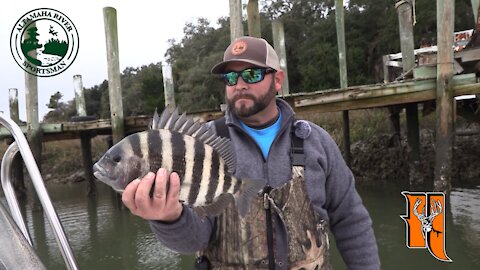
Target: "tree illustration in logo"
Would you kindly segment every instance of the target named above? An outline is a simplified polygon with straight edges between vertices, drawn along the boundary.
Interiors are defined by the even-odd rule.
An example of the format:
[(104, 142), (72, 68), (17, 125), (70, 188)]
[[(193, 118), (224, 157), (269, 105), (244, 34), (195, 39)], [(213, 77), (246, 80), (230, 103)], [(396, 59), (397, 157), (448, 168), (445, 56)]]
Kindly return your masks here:
[(63, 57), (65, 56), (68, 50), (68, 43), (65, 41), (61, 41), (57, 38), (53, 38), (55, 35), (56, 37), (58, 32), (55, 31), (52, 25), (50, 25), (49, 34), (53, 35), (52, 36), (44, 46), (45, 48), (42, 53), (55, 55)]
[(33, 26), (34, 27), (29, 27), (26, 31), (28, 36), (21, 44), (21, 49), (26, 58), (33, 64), (38, 66), (42, 64), (41, 60), (36, 59), (36, 49), (41, 48), (43, 44), (39, 44), (39, 40), (36, 37), (40, 35), (36, 32), (38, 31), (37, 27)]
[(24, 39), (21, 45), (22, 51), (28, 61), (37, 66), (48, 67), (57, 64), (67, 54), (69, 46), (68, 41), (63, 39), (66, 35), (61, 32), (56, 31), (54, 25), (49, 24), (47, 20), (37, 20), (36, 25), (28, 28), (24, 34)]

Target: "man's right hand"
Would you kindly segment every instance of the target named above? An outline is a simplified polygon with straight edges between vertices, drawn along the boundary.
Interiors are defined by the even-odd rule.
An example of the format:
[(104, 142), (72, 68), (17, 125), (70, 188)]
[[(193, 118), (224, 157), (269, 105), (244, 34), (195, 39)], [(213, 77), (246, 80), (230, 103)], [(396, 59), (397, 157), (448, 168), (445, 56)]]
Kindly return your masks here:
[[(122, 200), (125, 205), (133, 214), (148, 220), (156, 220), (164, 222), (173, 222), (179, 219), (182, 213), (183, 207), (179, 201), (180, 189), (180, 179), (177, 173), (173, 173), (169, 175), (165, 169), (160, 168), (155, 176), (154, 172), (150, 172), (141, 179), (136, 179), (127, 185), (122, 195)], [(155, 184), (153, 197), (150, 197), (150, 192), (151, 188), (154, 183), (155, 178)], [(167, 184), (168, 178), (170, 182), (169, 189), (167, 195)]]

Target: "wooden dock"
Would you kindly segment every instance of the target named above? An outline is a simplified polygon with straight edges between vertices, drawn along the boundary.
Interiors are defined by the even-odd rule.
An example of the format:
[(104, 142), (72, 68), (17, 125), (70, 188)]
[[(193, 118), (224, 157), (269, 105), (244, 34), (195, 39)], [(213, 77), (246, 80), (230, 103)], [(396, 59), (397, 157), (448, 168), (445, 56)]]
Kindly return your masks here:
[[(76, 122), (50, 123), (41, 123), (40, 127), (42, 131), (42, 141), (50, 141), (74, 139), (78, 139), (86, 132), (90, 132), (91, 136), (102, 135), (112, 135), (112, 125), (110, 119), (99, 119), (95, 120)], [(152, 116), (143, 115), (141, 116), (135, 116), (125, 117), (125, 130), (126, 134), (130, 134), (148, 129)], [(203, 112), (192, 113), (193, 117), (202, 121), (206, 121), (218, 118), (222, 115), (222, 111), (207, 111)], [(3, 139), (11, 137), (10, 133), (4, 127), (0, 127), (0, 139)], [(19, 125), (25, 135), (27, 132), (27, 125)]]
[[(436, 99), (436, 79), (422, 79), (420, 80), (409, 80), (401, 82), (349, 87), (345, 89), (339, 89), (325, 90), (308, 93), (297, 93), (284, 96), (290, 103), (295, 105), (295, 110), (299, 112), (310, 111), (319, 113), (382, 107), (401, 104), (422, 102)], [(112, 127), (110, 119), (98, 119), (84, 122), (44, 123), (40, 124), (43, 134), (43, 141), (74, 139), (80, 138), (82, 133), (89, 131), (93, 135), (107, 135), (111, 134)], [(480, 83), (475, 73), (453, 76), (453, 83), (454, 96), (473, 94), (480, 94)], [(125, 133), (129, 134), (147, 129), (152, 116), (143, 116), (125, 117)], [(193, 117), (203, 121), (207, 121), (218, 118), (223, 114), (220, 110), (190, 113)], [(10, 137), (9, 132), (1, 126), (0, 131), (0, 139)], [(27, 129), (26, 125), (21, 125), (22, 130), (26, 133)]]

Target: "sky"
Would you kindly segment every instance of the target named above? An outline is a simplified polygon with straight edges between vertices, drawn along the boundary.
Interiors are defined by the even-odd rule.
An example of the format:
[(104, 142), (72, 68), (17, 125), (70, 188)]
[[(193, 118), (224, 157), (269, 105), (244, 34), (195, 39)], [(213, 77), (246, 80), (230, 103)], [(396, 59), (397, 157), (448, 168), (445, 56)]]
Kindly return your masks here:
[(66, 102), (73, 99), (74, 95), (73, 82), (73, 75), (82, 75), (83, 86), (87, 89), (108, 79), (105, 34), (103, 18), (103, 7), (114, 7), (117, 11), (120, 73), (127, 67), (137, 67), (163, 61), (169, 39), (180, 41), (183, 36), (183, 28), (187, 22), (196, 22), (199, 17), (207, 18), (214, 27), (219, 17), (229, 16), (229, 0), (210, 0), (206, 1), (192, 0), (157, 1), (137, 0), (133, 1), (93, 0), (75, 1), (37, 0), (10, 1), (10, 3), (2, 5), (0, 13), (0, 110), (9, 116), (9, 88), (18, 88), (20, 120), (26, 121), (25, 93), (25, 82), (23, 69), (16, 63), (10, 49), (10, 37), (15, 24), (25, 13), (38, 8), (49, 8), (58, 10), (67, 16), (74, 24), (77, 29), (79, 37), (79, 49), (77, 57), (68, 69), (58, 75), (50, 77), (38, 77), (39, 115), (40, 122), (49, 110), (46, 105), (52, 95), (58, 91), (64, 95), (61, 101)]

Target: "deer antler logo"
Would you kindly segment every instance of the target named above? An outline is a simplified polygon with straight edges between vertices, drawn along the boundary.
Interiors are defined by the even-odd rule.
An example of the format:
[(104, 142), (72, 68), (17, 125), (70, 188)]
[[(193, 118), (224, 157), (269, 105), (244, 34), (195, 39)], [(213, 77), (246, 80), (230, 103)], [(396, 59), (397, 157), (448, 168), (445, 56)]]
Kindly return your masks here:
[(427, 248), (432, 255), (439, 260), (447, 262), (453, 262), (446, 254), (445, 245), (445, 194), (438, 192), (411, 192), (405, 191), (401, 193), (406, 199), (406, 215), (400, 217), (406, 222), (406, 244), (408, 248)]
[(431, 200), (431, 212), (429, 216), (428, 217), (425, 213), (425, 205), (422, 209), (421, 213), (419, 214), (417, 210), (418, 207), (422, 202), (418, 197), (413, 208), (413, 211), (415, 215), (421, 223), (421, 227), (422, 233), (424, 239), (427, 239), (427, 234), (432, 231), (438, 234), (443, 232), (434, 229), (432, 224), (435, 217), (439, 215), (442, 211), (442, 207), (441, 202), (439, 199), (436, 203), (434, 199)]

